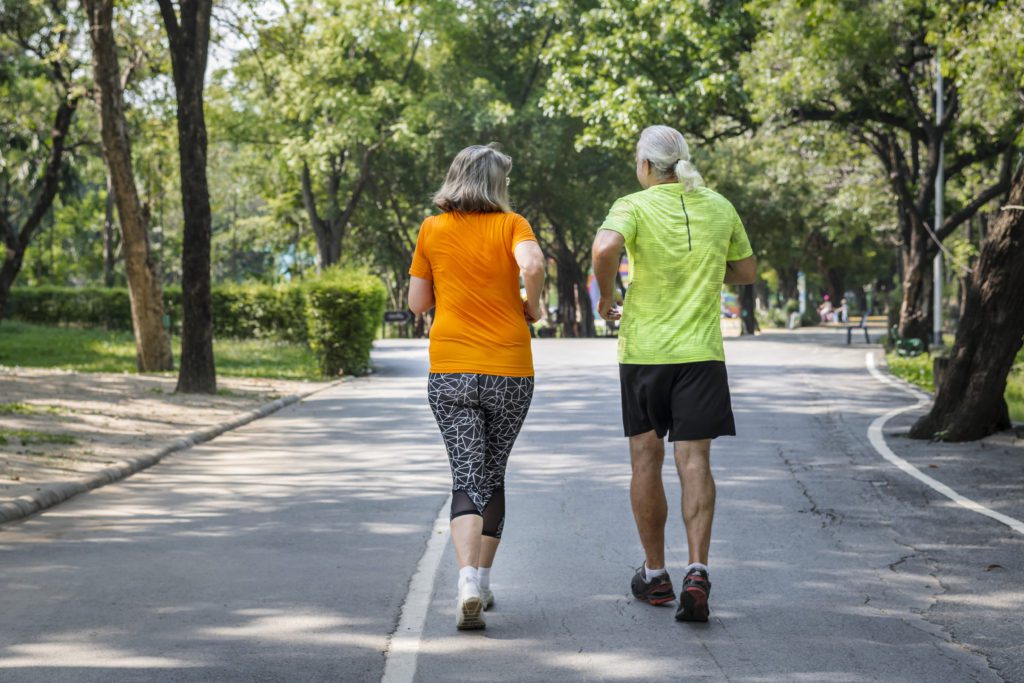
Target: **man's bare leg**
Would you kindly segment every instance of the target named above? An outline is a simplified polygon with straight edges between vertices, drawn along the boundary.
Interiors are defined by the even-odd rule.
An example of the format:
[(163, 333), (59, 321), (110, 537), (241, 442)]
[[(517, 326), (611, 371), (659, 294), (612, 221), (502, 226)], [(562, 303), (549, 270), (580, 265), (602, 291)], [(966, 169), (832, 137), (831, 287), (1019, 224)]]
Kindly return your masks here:
[(700, 563), (707, 566), (716, 496), (716, 489), (710, 466), (710, 453), (711, 439), (699, 441), (675, 441), (674, 446), (674, 456), (683, 491), (682, 498), (682, 510), (687, 537), (690, 563)]
[(632, 474), (630, 496), (633, 513), (645, 555), (647, 569), (660, 569), (665, 566), (664, 533), (667, 516), (667, 504), (664, 491), (661, 472), (664, 459), (664, 442), (652, 431), (629, 438), (632, 467)]

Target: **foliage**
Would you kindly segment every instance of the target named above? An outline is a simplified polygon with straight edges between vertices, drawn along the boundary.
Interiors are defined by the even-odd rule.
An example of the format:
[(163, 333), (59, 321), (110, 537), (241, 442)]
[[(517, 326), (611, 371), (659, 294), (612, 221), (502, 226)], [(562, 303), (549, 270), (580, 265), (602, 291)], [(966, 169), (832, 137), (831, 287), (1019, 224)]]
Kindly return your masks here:
[(74, 444), (78, 441), (73, 436), (65, 434), (56, 434), (23, 429), (12, 429), (0, 428), (0, 445), (8, 444), (11, 439), (15, 439), (23, 445), (36, 444), (56, 444), (69, 445)]
[(600, 0), (596, 3), (565, 0), (555, 3), (551, 12), (563, 21), (545, 57), (554, 67), (545, 101), (548, 111), (582, 118), (586, 127), (579, 139), (580, 145), (631, 149), (641, 129), (658, 122), (673, 125), (687, 135), (706, 143), (750, 128), (749, 103), (738, 69), (740, 56), (748, 50), (757, 30), (755, 19), (745, 8), (745, 3), (734, 0)]
[(370, 351), (381, 323), (386, 301), (386, 292), (379, 279), (365, 272), (332, 268), (306, 285), (306, 304), (309, 344), (316, 357), (323, 377), (335, 377), (341, 374), (363, 375), (370, 371)]
[[(894, 353), (887, 353), (886, 359), (890, 372), (903, 379), (930, 392), (934, 392), (933, 363), (932, 356), (928, 353), (912, 358), (901, 357)], [(1008, 406), (1011, 419), (1017, 422), (1024, 422), (1024, 348), (1018, 354), (1013, 367), (1008, 378), (1004, 396)], [(947, 344), (953, 341), (947, 339)]]
[[(135, 372), (137, 367), (135, 345), (130, 332), (86, 328), (45, 326), (6, 320), (0, 327), (0, 365), (19, 367), (49, 367), (82, 372)], [(317, 379), (319, 374), (315, 358), (306, 345), (265, 339), (251, 340), (218, 339), (213, 346), (219, 375), (242, 377), (264, 377), (305, 380)], [(180, 354), (180, 339), (174, 337), (172, 341), (175, 357)]]
[(901, 356), (895, 353), (889, 353), (886, 357), (888, 368), (894, 375), (930, 392), (934, 392), (933, 367), (933, 360), (931, 355), (927, 353), (912, 357)]
[[(306, 323), (303, 314), (303, 297), (301, 287), (296, 285), (262, 285), (258, 284), (236, 285), (231, 284), (215, 288), (212, 294), (215, 334), (219, 337), (245, 339), (273, 338), (298, 342), (305, 341)], [(111, 330), (132, 330), (132, 324), (128, 290), (124, 288), (86, 288), (40, 286), (13, 290), (8, 311), (13, 318), (40, 324), (49, 324), (101, 326)], [(165, 308), (170, 316), (170, 323), (176, 330), (181, 322), (182, 304), (180, 287), (165, 288)]]

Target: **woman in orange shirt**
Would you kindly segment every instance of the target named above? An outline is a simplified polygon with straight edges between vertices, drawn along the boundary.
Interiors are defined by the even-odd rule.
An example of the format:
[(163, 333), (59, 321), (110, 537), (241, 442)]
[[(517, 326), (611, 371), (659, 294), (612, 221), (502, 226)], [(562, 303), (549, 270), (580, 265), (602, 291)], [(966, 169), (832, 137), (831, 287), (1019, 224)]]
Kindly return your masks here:
[[(410, 272), (409, 307), (416, 314), (437, 306), (430, 335), (430, 371), (427, 396), (447, 449), (452, 472), (451, 534), (460, 570), (456, 624), (459, 629), (484, 629), (483, 611), (493, 604), (489, 573), (504, 525), (504, 477), (508, 457), (531, 404), (534, 382), (528, 323), (541, 319), (540, 295), (544, 280), (544, 258), (528, 222), (509, 208), (508, 186), (511, 159), (493, 146), (468, 146), (456, 156), (433, 203), (444, 213), (426, 218), (421, 227)], [(521, 273), (526, 287), (526, 302), (521, 299), (519, 280)]]

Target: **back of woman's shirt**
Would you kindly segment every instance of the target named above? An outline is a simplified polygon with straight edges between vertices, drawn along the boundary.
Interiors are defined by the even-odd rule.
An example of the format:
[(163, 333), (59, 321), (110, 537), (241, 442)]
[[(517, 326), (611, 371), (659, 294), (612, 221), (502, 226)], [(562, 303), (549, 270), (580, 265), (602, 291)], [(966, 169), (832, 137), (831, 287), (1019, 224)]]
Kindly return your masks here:
[(528, 222), (516, 213), (473, 213), (450, 212), (427, 218), (421, 227), (409, 275), (433, 281), (436, 309), (430, 336), (430, 372), (435, 373), (471, 373), (510, 376), (530, 376), (534, 375), (529, 330), (525, 320), (519, 281), (519, 268), (514, 255), (515, 246), (521, 242), (536, 239)]

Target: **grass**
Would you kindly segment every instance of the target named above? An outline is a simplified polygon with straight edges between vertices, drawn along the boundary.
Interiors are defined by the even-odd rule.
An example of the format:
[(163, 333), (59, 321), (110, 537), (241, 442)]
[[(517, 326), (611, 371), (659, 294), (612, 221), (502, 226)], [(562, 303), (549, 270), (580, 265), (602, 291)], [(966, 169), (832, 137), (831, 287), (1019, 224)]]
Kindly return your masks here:
[(59, 414), (62, 412), (60, 408), (49, 406), (38, 406), (22, 403), (10, 402), (12, 403), (0, 403), (0, 416), (5, 415), (27, 415), (50, 414)]
[[(929, 354), (923, 354), (915, 358), (903, 358), (894, 353), (889, 353), (886, 358), (890, 371), (897, 376), (930, 392), (934, 391), (934, 384), (932, 358)], [(1007, 387), (1004, 395), (1007, 402), (1011, 418), (1014, 422), (1024, 422), (1024, 348), (1017, 356), (1013, 367), (1007, 380)]]
[[(12, 366), (57, 368), (85, 372), (136, 372), (134, 339), (131, 333), (94, 329), (35, 325), (16, 321), (3, 321), (0, 325), (0, 365)], [(243, 340), (221, 339), (214, 342), (215, 363), (219, 377), (255, 377), (308, 380), (320, 379), (315, 358), (305, 345), (271, 340)], [(180, 339), (175, 337), (172, 341), (175, 358), (180, 358)]]
[(74, 444), (78, 441), (73, 437), (66, 434), (54, 434), (34, 431), (30, 430), (10, 429), (0, 429), (0, 445), (5, 445), (9, 443), (10, 439), (17, 439), (22, 445), (35, 444), (62, 444), (69, 445)]

